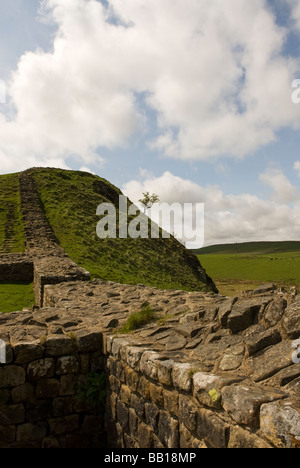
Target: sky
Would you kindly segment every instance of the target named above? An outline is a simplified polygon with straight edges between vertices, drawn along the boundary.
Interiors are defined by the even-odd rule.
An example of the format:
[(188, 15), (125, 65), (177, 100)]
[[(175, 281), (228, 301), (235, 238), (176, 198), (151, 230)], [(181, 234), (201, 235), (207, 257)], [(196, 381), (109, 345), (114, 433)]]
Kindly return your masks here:
[(205, 245), (266, 240), (300, 240), (300, 0), (9, 0), (0, 0), (0, 174), (15, 172), (31, 167), (55, 167), (89, 171), (107, 179), (118, 187), (135, 203), (147, 191), (158, 194), (162, 202), (205, 203)]

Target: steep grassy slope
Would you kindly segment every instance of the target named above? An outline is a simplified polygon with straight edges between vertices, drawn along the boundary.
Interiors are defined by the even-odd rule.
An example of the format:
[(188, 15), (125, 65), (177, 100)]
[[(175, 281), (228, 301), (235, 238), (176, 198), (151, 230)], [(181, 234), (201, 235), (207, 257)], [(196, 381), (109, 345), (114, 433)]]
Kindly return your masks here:
[[(120, 191), (104, 179), (84, 172), (59, 170), (55, 169), (35, 169), (31, 172), (36, 182), (45, 215), (49, 222), (59, 243), (76, 263), (88, 270), (93, 276), (108, 280), (131, 284), (141, 283), (162, 288), (193, 290), (205, 290), (210, 289), (202, 281), (201, 265), (195, 257), (173, 238), (169, 239), (108, 239), (102, 240), (97, 237), (96, 228), (100, 218), (95, 214), (99, 203), (109, 202), (118, 207)], [(211, 281), (210, 288), (215, 287)]]
[(0, 175), (0, 253), (24, 252), (25, 238), (23, 230), (23, 225), (21, 211), (21, 203), (20, 198), (18, 174)]

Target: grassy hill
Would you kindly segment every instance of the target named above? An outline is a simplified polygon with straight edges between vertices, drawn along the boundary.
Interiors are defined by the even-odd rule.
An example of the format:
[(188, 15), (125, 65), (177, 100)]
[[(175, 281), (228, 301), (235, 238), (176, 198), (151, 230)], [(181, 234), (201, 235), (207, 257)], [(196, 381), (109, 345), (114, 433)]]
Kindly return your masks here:
[(300, 251), (300, 241), (280, 241), (276, 242), (250, 242), (246, 243), (226, 244), (215, 245), (206, 247), (192, 251), (197, 255), (214, 254), (245, 254), (260, 255), (280, 253), (289, 252)]
[(300, 242), (295, 241), (293, 242), (288, 241), (286, 242), (257, 242), (238, 244), (229, 244), (212, 246), (197, 250), (198, 257), (207, 272), (214, 277), (217, 286), (221, 293), (231, 295), (238, 293), (242, 290), (255, 288), (259, 284), (266, 282), (273, 282), (280, 286), (288, 287), (296, 285), (300, 287)]
[[(96, 214), (97, 207), (100, 203), (109, 202), (118, 207), (120, 190), (102, 178), (85, 172), (38, 168), (31, 171), (35, 180), (44, 213), (59, 243), (65, 250), (71, 259), (89, 271), (92, 276), (107, 280), (130, 284), (140, 284), (151, 285), (159, 288), (193, 290), (210, 290), (215, 288), (214, 283), (208, 278), (208, 284), (203, 282), (203, 272), (197, 257), (187, 250), (174, 238), (166, 239), (99, 239), (96, 233), (96, 226), (100, 219)], [(23, 251), (25, 242), (20, 211), (20, 199), (18, 185), (18, 174), (0, 176), (0, 243), (2, 240), (2, 252)], [(10, 244), (7, 243), (8, 232)]]

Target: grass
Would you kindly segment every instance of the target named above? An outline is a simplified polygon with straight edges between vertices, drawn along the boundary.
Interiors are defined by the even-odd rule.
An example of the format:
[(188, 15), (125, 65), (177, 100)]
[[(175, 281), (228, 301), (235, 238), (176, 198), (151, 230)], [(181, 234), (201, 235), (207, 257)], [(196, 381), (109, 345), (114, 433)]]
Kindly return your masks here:
[(33, 291), (33, 285), (28, 283), (18, 283), (14, 284), (8, 283), (0, 283), (0, 312), (7, 313), (17, 311), (22, 311), (24, 308), (29, 307), (31, 308), (35, 303), (35, 299)]
[(142, 327), (156, 320), (157, 316), (156, 317), (156, 312), (151, 308), (149, 304), (145, 304), (141, 309), (140, 311), (135, 312), (130, 315), (125, 324), (120, 330), (120, 333), (125, 334), (129, 333)]
[(93, 277), (101, 278), (106, 281), (112, 281), (129, 284), (143, 284), (165, 289), (202, 290), (209, 289), (199, 279), (197, 268), (193, 265), (192, 254), (173, 238), (169, 239), (98, 239), (96, 232), (96, 226), (100, 219), (96, 214), (97, 206), (104, 202), (111, 202), (118, 208), (120, 190), (102, 178), (84, 172), (53, 169), (35, 169), (33, 173), (37, 185), (45, 215), (49, 222), (60, 244), (75, 262), (89, 271)]
[[(291, 287), (300, 285), (300, 250), (290, 251), (287, 249), (295, 248), (295, 243), (281, 243), (282, 251), (279, 251), (280, 243), (261, 243), (260, 248), (262, 252), (268, 251), (268, 253), (257, 253), (257, 243), (251, 247), (248, 243), (246, 254), (240, 253), (217, 253), (199, 255), (199, 259), (208, 273), (213, 277), (220, 292), (227, 295), (234, 295), (241, 292), (242, 290), (253, 289), (260, 284), (268, 282), (273, 282), (279, 286)], [(241, 251), (244, 246), (236, 246), (235, 251)], [(217, 252), (217, 248), (213, 251)]]
[(25, 248), (25, 238), (22, 219), (21, 209), (21, 205), (18, 174), (0, 175), (0, 252), (5, 253), (24, 252)]

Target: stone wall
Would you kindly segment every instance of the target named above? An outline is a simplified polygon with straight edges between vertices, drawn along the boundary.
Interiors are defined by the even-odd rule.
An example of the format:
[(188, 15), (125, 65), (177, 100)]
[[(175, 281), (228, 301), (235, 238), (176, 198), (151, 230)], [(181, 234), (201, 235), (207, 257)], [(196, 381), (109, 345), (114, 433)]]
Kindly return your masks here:
[(110, 353), (107, 362), (109, 385), (109, 395), (107, 407), (107, 425), (110, 436), (108, 446), (123, 448), (262, 448), (300, 448), (300, 431), (299, 406), (291, 399), (286, 399), (284, 392), (262, 386), (254, 386), (252, 382), (240, 384), (238, 378), (228, 378), (201, 372), (195, 372), (191, 364), (176, 363), (171, 360), (162, 360), (158, 353), (141, 348), (132, 346), (121, 339), (109, 339), (108, 346)]
[[(293, 361), (293, 341), (299, 337), (300, 297), (266, 289), (233, 299), (208, 294), (158, 290), (140, 285), (123, 285), (95, 280), (45, 286), (44, 308), (0, 315), (0, 339), (7, 343), (7, 364), (0, 366), (0, 446), (13, 448), (22, 447), (101, 447), (105, 443), (112, 448), (300, 448), (300, 364)], [(76, 384), (85, 380), (92, 373), (106, 372), (105, 426), (104, 417), (78, 403)], [(141, 308), (146, 303), (157, 308), (157, 319), (130, 334), (122, 335), (119, 330), (132, 312)]]
[(25, 255), (17, 255), (14, 254), (10, 255), (0, 256), (0, 282), (28, 282), (28, 283), (33, 281), (33, 264), (32, 260)]
[(7, 344), (7, 364), (0, 366), (0, 448), (97, 448), (106, 446), (106, 434), (104, 428), (104, 404), (102, 409), (92, 410), (79, 396), (81, 387), (87, 380), (90, 373), (103, 371), (103, 358), (101, 350), (102, 337), (101, 333), (82, 334), (77, 340), (66, 335), (49, 337), (46, 341), (41, 340), (29, 343), (23, 342), (13, 345)]

